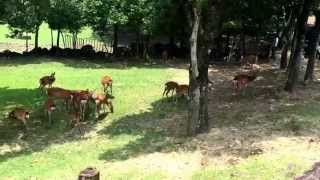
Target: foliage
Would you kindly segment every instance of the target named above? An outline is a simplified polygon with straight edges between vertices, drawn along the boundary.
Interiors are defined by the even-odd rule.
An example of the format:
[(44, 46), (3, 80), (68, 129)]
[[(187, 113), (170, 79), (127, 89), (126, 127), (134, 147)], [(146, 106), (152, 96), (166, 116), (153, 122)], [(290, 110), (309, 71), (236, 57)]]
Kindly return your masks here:
[(64, 30), (62, 29), (68, 30), (73, 33), (78, 33), (84, 25), (84, 20), (82, 11), (82, 7), (79, 5), (81, 1), (77, 0), (51, 0), (50, 8), (47, 19), (50, 28), (52, 29), (59, 30)]

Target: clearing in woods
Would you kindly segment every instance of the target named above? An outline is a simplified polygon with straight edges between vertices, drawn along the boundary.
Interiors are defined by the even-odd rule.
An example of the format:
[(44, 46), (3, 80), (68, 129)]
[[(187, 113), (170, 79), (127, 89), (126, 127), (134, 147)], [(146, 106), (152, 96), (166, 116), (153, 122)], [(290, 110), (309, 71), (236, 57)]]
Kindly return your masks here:
[[(172, 67), (160, 65), (130, 65), (126, 67), (120, 64), (100, 64), (84, 61), (65, 60), (37, 59), (4, 60), (0, 62), (0, 101), (0, 179), (74, 179), (83, 168), (94, 165), (101, 173), (101, 179), (222, 179), (289, 179), (309, 168), (320, 154), (319, 145), (320, 94), (317, 90), (320, 84), (316, 82), (306, 89), (302, 85), (295, 95), (289, 95), (281, 91), (285, 78), (285, 72), (273, 70), (271, 66), (265, 65), (257, 80), (249, 85), (243, 94), (232, 96), (231, 82), (232, 76), (239, 72), (239, 67), (225, 66), (214, 66), (210, 68), (210, 77), (214, 84), (210, 94), (211, 131), (193, 138), (182, 138), (185, 127), (186, 113), (186, 101), (181, 101), (177, 104), (162, 98), (163, 84), (168, 80), (175, 80), (182, 83), (188, 82), (187, 66), (183, 65)], [(70, 89), (101, 89), (99, 81), (102, 75), (111, 75), (114, 80), (114, 98), (115, 113), (107, 115), (106, 119), (96, 122), (89, 119), (84, 125), (85, 133), (82, 138), (77, 131), (66, 129), (67, 114), (61, 109), (53, 114), (54, 126), (48, 129), (39, 122), (44, 119), (41, 107), (44, 99), (37, 90), (39, 77), (55, 71), (57, 79), (54, 85)], [(33, 110), (30, 122), (30, 131), (25, 139), (20, 139), (21, 133), (20, 124), (9, 122), (5, 117), (6, 112), (17, 105), (27, 106)]]

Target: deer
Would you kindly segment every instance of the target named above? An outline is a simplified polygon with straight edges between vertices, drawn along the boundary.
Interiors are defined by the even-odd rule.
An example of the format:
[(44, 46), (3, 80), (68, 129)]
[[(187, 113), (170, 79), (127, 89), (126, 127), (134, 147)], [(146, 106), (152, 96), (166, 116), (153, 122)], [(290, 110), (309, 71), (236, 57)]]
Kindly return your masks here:
[(170, 91), (171, 91), (172, 94), (171, 95), (172, 97), (175, 90), (176, 92), (176, 90), (179, 85), (177, 82), (171, 81), (169, 81), (165, 83), (165, 89), (164, 87), (163, 97), (165, 94), (167, 98)]
[(95, 111), (96, 117), (97, 119), (100, 115), (100, 111), (102, 107), (105, 112), (105, 107), (104, 109), (103, 106), (105, 106), (106, 105), (109, 109), (112, 114), (114, 112), (113, 105), (111, 99), (115, 98), (107, 94), (101, 93), (93, 93), (91, 97), (94, 101), (96, 106), (95, 109), (96, 109)]
[(18, 107), (14, 109), (9, 113), (8, 117), (9, 119), (13, 119), (21, 121), (23, 124), (25, 129), (27, 130), (27, 121), (30, 117), (30, 111), (23, 108), (20, 108)]
[(86, 107), (90, 99), (91, 95), (91, 94), (88, 89), (84, 91), (73, 91), (71, 92), (72, 102), (74, 107), (77, 112), (77, 109), (80, 113), (81, 120), (84, 120), (85, 118)]
[(54, 99), (49, 98), (45, 101), (44, 105), (44, 109), (45, 117), (46, 115), (48, 117), (48, 121), (51, 126), (53, 122), (52, 123), (52, 118), (51, 116), (52, 112), (56, 110), (56, 106), (53, 100)]
[(183, 96), (187, 98), (188, 99), (189, 99), (188, 95), (189, 89), (189, 85), (183, 84), (182, 85), (178, 85), (178, 87), (176, 89), (176, 101), (177, 103), (177, 99), (180, 97), (184, 97)]
[(64, 101), (66, 105), (66, 109), (68, 109), (71, 104), (72, 98), (72, 91), (61, 88), (55, 87), (51, 88), (49, 88), (47, 89), (47, 93), (49, 98), (62, 100)]
[(239, 74), (234, 77), (232, 82), (234, 89), (235, 93), (240, 91), (242, 89), (248, 86), (249, 83), (253, 81), (257, 78), (257, 72), (252, 72), (248, 74)]
[(101, 83), (103, 87), (103, 90), (106, 94), (108, 87), (110, 87), (111, 93), (112, 95), (112, 85), (113, 81), (111, 77), (109, 76), (103, 76), (101, 79)]
[(41, 78), (40, 78), (39, 82), (40, 86), (39, 84), (39, 89), (41, 89), (43, 93), (43, 87), (44, 88), (48, 85), (49, 88), (51, 88), (53, 83), (54, 83), (56, 79), (55, 76), (55, 72), (54, 72), (49, 76), (45, 76)]

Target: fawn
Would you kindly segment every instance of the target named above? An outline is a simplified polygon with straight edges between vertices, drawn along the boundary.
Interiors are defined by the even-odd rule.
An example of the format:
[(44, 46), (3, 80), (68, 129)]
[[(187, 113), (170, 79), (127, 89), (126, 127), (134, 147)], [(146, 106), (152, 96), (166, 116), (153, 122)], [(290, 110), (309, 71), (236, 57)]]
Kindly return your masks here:
[(163, 97), (165, 94), (168, 98), (168, 95), (170, 91), (172, 92), (171, 96), (173, 96), (174, 90), (175, 92), (178, 86), (179, 86), (177, 82), (172, 81), (168, 81), (170, 82), (165, 83), (165, 88), (163, 93)]
[(39, 89), (41, 89), (43, 93), (43, 89), (43, 88), (47, 86), (48, 85), (50, 87), (52, 87), (52, 85), (55, 81), (56, 80), (55, 77), (55, 72), (54, 72), (49, 76), (45, 76), (41, 78), (40, 77), (39, 84), (40, 84)]
[(233, 84), (234, 90), (235, 92), (239, 92), (242, 89), (246, 87), (247, 87), (248, 84), (256, 79), (257, 76), (255, 72), (252, 73), (254, 74), (239, 74), (235, 76), (232, 82)]
[(112, 95), (112, 85), (113, 81), (111, 77), (109, 76), (103, 76), (101, 79), (101, 83), (103, 87), (103, 91), (106, 93), (108, 87), (110, 87), (111, 93)]
[(54, 102), (51, 98), (49, 98), (45, 101), (44, 106), (44, 110), (45, 116), (48, 116), (48, 122), (51, 126), (53, 122), (52, 123), (52, 119), (51, 115), (54, 110), (56, 110), (56, 106)]
[(105, 104), (109, 109), (112, 114), (113, 112), (113, 105), (111, 99), (113, 99), (113, 97), (107, 94), (101, 93), (93, 93), (91, 97), (94, 101), (96, 106), (96, 117), (97, 119), (100, 115), (100, 111), (102, 107), (104, 111), (105, 111), (105, 107), (104, 109), (103, 107)]
[(75, 91), (71, 92), (72, 102), (75, 110), (80, 112), (80, 119), (83, 120), (85, 119), (85, 115), (86, 109), (87, 104), (91, 96), (91, 92), (90, 94), (89, 90), (84, 90), (86, 91)]
[(22, 122), (26, 130), (27, 128), (27, 120), (28, 120), (30, 116), (30, 112), (27, 110), (23, 108), (16, 108), (14, 109), (9, 113), (8, 118), (10, 119), (14, 119), (18, 120)]
[(184, 85), (179, 85), (176, 89), (176, 103), (178, 98), (183, 96), (187, 98), (188, 99), (189, 99), (188, 95), (189, 89), (189, 85), (183, 84)]

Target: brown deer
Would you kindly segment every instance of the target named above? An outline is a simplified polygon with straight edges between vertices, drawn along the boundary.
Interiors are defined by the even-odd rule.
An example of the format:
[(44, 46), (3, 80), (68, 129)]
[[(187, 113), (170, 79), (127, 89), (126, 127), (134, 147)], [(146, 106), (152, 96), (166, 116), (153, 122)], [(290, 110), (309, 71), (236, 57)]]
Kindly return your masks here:
[(179, 86), (177, 82), (172, 81), (168, 81), (170, 82), (165, 83), (165, 89), (164, 87), (163, 97), (165, 94), (167, 98), (170, 91), (171, 91), (172, 94), (170, 95), (173, 96), (174, 90), (175, 92), (178, 86)]
[(234, 91), (235, 93), (240, 91), (242, 89), (246, 87), (247, 87), (248, 84), (253, 81), (257, 78), (257, 76), (256, 72), (252, 72), (251, 74), (239, 74), (235, 76), (232, 82), (233, 83)]
[(30, 111), (23, 108), (16, 108), (14, 109), (9, 113), (8, 118), (10, 119), (14, 119), (18, 120), (22, 122), (26, 130), (27, 128), (27, 121), (30, 117)]
[(179, 85), (176, 89), (176, 101), (177, 103), (177, 99), (180, 97), (186, 97), (188, 100), (189, 98), (188, 94), (189, 90), (189, 85), (183, 84), (184, 85)]
[(110, 87), (111, 93), (112, 95), (112, 87), (113, 81), (111, 77), (109, 76), (103, 76), (101, 79), (101, 83), (103, 87), (103, 90), (106, 94), (108, 87)]
[(89, 101), (91, 97), (91, 92), (90, 94), (89, 90), (84, 90), (86, 91), (72, 91), (71, 94), (73, 105), (73, 106), (75, 110), (80, 112), (80, 119), (83, 120), (85, 119), (86, 108)]
[(96, 110), (95, 115), (96, 113), (96, 117), (97, 119), (100, 115), (100, 111), (102, 107), (104, 111), (105, 113), (105, 108), (102, 106), (105, 106), (106, 105), (109, 109), (112, 114), (114, 112), (113, 105), (111, 99), (113, 99), (113, 97), (107, 94), (101, 93), (93, 93), (91, 98), (94, 100), (96, 106)]
[(52, 87), (54, 88), (48, 88), (47, 91), (48, 97), (54, 99), (63, 100), (65, 103), (67, 111), (68, 110), (71, 104), (72, 98), (72, 91), (56, 87)]
[(46, 117), (47, 115), (48, 119), (48, 123), (51, 125), (53, 124), (52, 119), (52, 112), (56, 110), (56, 106), (54, 102), (51, 98), (49, 98), (45, 101), (44, 106), (44, 112)]
[(55, 81), (56, 80), (55, 77), (55, 72), (54, 72), (49, 76), (45, 76), (41, 78), (40, 77), (39, 84), (40, 84), (39, 89), (41, 89), (43, 93), (43, 88), (45, 88), (48, 84), (49, 88), (53, 86), (52, 85)]

